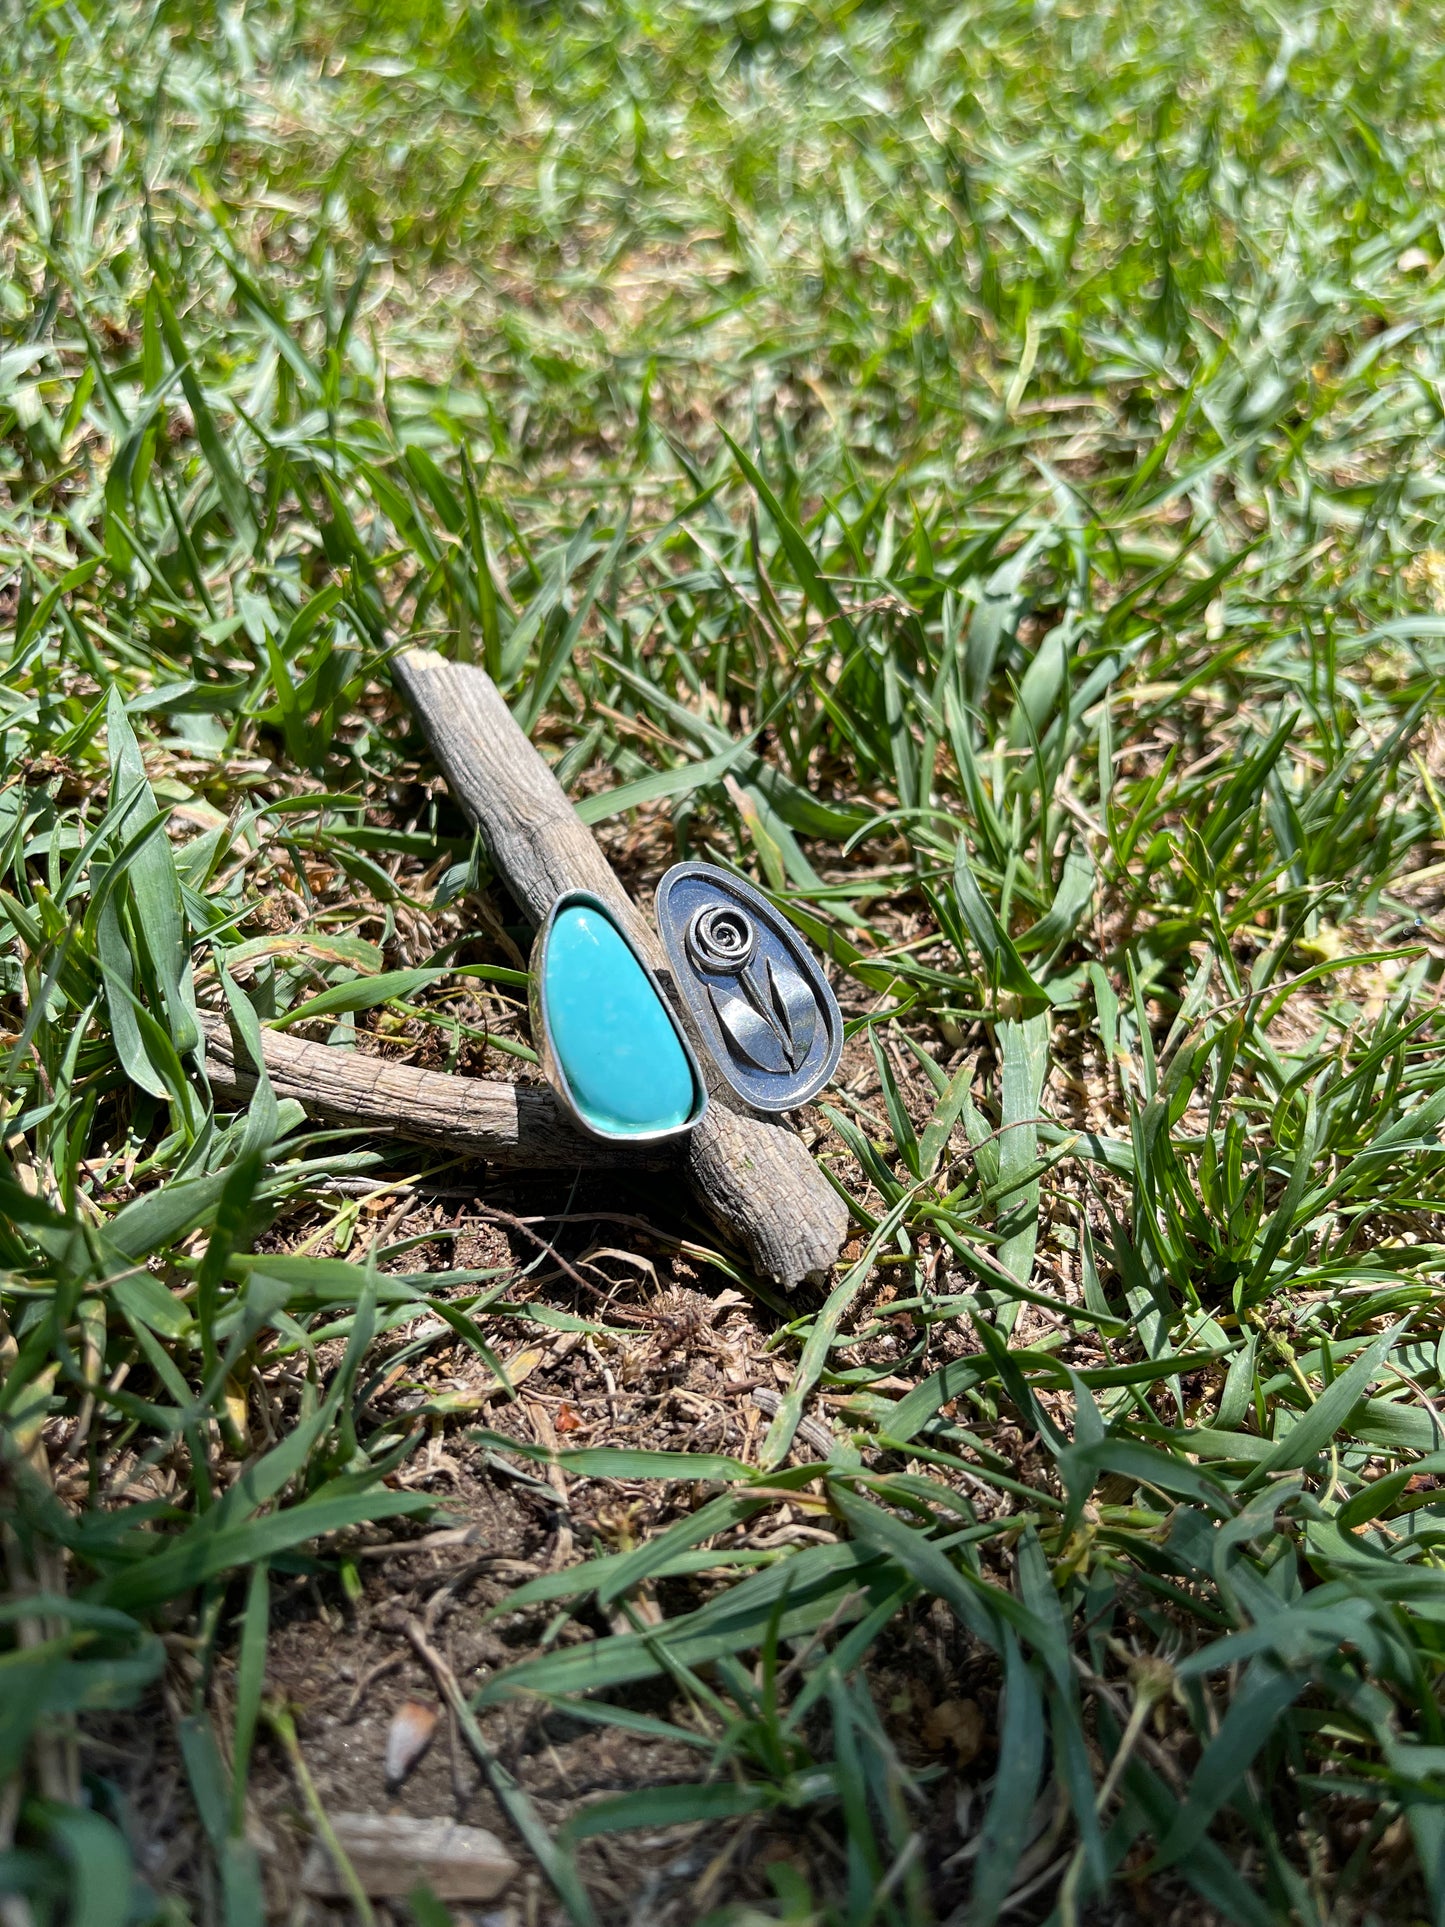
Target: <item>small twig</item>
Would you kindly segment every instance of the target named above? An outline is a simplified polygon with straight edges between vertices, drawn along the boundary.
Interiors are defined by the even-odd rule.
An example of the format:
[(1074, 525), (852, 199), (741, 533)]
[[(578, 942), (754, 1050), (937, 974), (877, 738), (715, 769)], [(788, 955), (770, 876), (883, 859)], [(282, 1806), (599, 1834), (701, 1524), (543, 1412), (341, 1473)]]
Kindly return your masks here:
[(326, 1812), (301, 1751), (293, 1720), (288, 1708), (278, 1703), (268, 1703), (262, 1708), (267, 1720), (286, 1753), (310, 1816), (345, 1887), (363, 1927), (376, 1927), (376, 1917), (365, 1889), (341, 1843)]
[(1025, 1885), (1013, 1890), (1001, 1905), (999, 1911), (1001, 1915), (1015, 1911), (1033, 1899), (1035, 1895), (1044, 1890), (1064, 1871), (1070, 1856), (1067, 1851), (1053, 1860), (1037, 1875)]
[(596, 1927), (596, 1916), (569, 1858), (563, 1854), (541, 1820), (528, 1794), (489, 1748), (451, 1665), (430, 1641), (421, 1623), (409, 1616), (402, 1621), (402, 1629), (415, 1650), (429, 1668), (472, 1753), (485, 1774), (497, 1798), (537, 1860), (577, 1927)]
[(405, 1196), (377, 1229), (367, 1247), (367, 1255), (373, 1258), (383, 1250), (392, 1233), (417, 1206), (417, 1199)]
[[(1095, 1813), (1102, 1819), (1137, 1745), (1146, 1737), (1145, 1724), (1155, 1707), (1172, 1690), (1173, 1674), (1165, 1662), (1141, 1662), (1134, 1674), (1134, 1697), (1120, 1741), (1096, 1796)], [(1078, 1919), (1079, 1889), (1085, 1867), (1086, 1849), (1081, 1841), (1070, 1858), (1061, 1883), (1058, 1900), (1058, 1915), (1065, 1927), (1074, 1927)]]
[[(1118, 1689), (1094, 1672), (1080, 1656), (1075, 1654), (1073, 1658), (1075, 1667), (1084, 1685), (1107, 1704), (1122, 1728), (1127, 1728), (1131, 1717), (1131, 1709)], [(1163, 1746), (1146, 1731), (1141, 1731), (1138, 1742), (1139, 1749), (1165, 1780), (1177, 1797), (1183, 1798), (1186, 1783), (1177, 1763)]]
[(875, 1918), (884, 1903), (898, 1887), (909, 1869), (919, 1857), (923, 1849), (923, 1837), (921, 1833), (912, 1832), (898, 1853), (872, 1898)]
[(485, 1219), (502, 1224), (516, 1231), (544, 1253), (552, 1258), (565, 1275), (583, 1290), (597, 1297), (606, 1296), (598, 1286), (584, 1277), (556, 1248), (550, 1241), (531, 1228), (531, 1222), (498, 1207), (478, 1204), (476, 1213)]
[(549, 1413), (543, 1405), (524, 1399), (520, 1402), (528, 1416), (538, 1443), (552, 1455), (547, 1470), (547, 1477), (559, 1499), (559, 1520), (556, 1532), (556, 1542), (548, 1563), (552, 1570), (560, 1570), (570, 1562), (573, 1546), (573, 1535), (570, 1522), (570, 1504), (566, 1478), (557, 1459), (559, 1441)]
[(350, 1724), (358, 1715), (364, 1696), (377, 1682), (399, 1668), (403, 1662), (403, 1655), (392, 1654), (369, 1668), (355, 1686), (341, 1715), (341, 1724)]
[(851, 1588), (840, 1600), (826, 1621), (813, 1631), (778, 1672), (775, 1683), (775, 1690), (779, 1690), (801, 1671), (808, 1660), (830, 1634), (838, 1629), (866, 1596), (861, 1588)]
[(469, 1793), (464, 1774), (460, 1731), (454, 1708), (446, 1702), (449, 1774), (455, 1811), (459, 1819), (464, 1815)]
[[(825, 1461), (830, 1460), (838, 1442), (822, 1422), (812, 1417), (804, 1416), (799, 1420), (796, 1430), (796, 1437), (806, 1442)], [(752, 1403), (770, 1419), (775, 1417), (783, 1402), (782, 1396), (775, 1390), (765, 1387), (755, 1387), (751, 1393)]]

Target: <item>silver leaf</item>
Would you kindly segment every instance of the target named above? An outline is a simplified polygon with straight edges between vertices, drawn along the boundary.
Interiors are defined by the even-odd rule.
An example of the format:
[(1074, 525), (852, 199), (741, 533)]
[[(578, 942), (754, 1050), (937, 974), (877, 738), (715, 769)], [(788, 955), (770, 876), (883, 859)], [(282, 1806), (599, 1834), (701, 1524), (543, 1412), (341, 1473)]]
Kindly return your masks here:
[(784, 1037), (791, 1068), (797, 1070), (806, 1060), (812, 1045), (817, 1019), (817, 1006), (813, 993), (798, 973), (784, 964), (778, 967), (770, 956), (766, 965), (769, 994), (779, 1027)]
[(744, 997), (727, 985), (711, 980), (708, 984), (708, 993), (719, 1022), (734, 1052), (758, 1069), (772, 1073), (787, 1072), (791, 1067), (782, 1039), (773, 1025)]

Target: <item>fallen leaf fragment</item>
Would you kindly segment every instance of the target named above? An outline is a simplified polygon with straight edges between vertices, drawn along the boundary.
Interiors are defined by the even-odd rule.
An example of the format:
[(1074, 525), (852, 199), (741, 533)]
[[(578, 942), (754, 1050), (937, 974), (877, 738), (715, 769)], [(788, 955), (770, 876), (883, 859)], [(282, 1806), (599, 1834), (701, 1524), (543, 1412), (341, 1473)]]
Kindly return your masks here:
[[(442, 1819), (368, 1813), (336, 1813), (330, 1819), (339, 1844), (368, 1895), (375, 1898), (404, 1898), (423, 1882), (443, 1901), (483, 1901), (499, 1895), (517, 1873), (517, 1864), (494, 1833)], [(348, 1890), (323, 1843), (314, 1840), (302, 1869), (302, 1887), (307, 1894), (324, 1899), (347, 1899)]]
[(386, 1782), (389, 1792), (398, 1789), (429, 1747), (438, 1723), (438, 1713), (436, 1707), (407, 1699), (398, 1708), (391, 1721), (387, 1737), (384, 1760)]
[(973, 1699), (947, 1699), (929, 1709), (924, 1719), (922, 1733), (923, 1741), (933, 1752), (951, 1752), (957, 1765), (967, 1765), (978, 1755), (984, 1736), (984, 1718), (978, 1705)]
[(246, 1389), (233, 1378), (226, 1381), (224, 1396), (227, 1414), (236, 1432), (243, 1441), (248, 1438), (248, 1403)]
[[(524, 1347), (514, 1352), (502, 1362), (508, 1387), (514, 1388), (525, 1380), (544, 1362), (548, 1355), (548, 1349), (543, 1347)], [(494, 1379), (491, 1385), (484, 1389), (483, 1397), (490, 1398), (505, 1389), (499, 1379)]]

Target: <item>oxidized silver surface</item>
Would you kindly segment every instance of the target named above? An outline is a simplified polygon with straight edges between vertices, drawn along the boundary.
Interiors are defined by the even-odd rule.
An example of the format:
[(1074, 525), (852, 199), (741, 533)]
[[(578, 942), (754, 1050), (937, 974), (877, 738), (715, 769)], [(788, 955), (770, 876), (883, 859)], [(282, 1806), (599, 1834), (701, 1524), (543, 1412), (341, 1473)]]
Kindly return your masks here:
[(679, 993), (687, 1003), (719, 1071), (736, 1092), (758, 1111), (781, 1112), (802, 1104), (823, 1088), (836, 1069), (843, 1041), (842, 1019), (830, 986), (809, 948), (783, 915), (754, 887), (716, 866), (682, 862), (663, 876), (656, 893), (656, 920)]

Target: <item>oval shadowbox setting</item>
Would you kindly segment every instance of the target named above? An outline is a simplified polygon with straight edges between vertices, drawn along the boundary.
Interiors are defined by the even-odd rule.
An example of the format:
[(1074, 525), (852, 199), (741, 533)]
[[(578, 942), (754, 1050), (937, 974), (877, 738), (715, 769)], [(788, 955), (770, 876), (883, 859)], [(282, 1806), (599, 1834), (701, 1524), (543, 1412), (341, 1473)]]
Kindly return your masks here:
[(664, 874), (655, 896), (656, 921), (678, 992), (685, 999), (707, 1049), (731, 1088), (756, 1110), (782, 1113), (806, 1102), (825, 1086), (837, 1068), (843, 1041), (842, 1017), (828, 981), (801, 936), (760, 891), (725, 870), (702, 863), (679, 863)]

